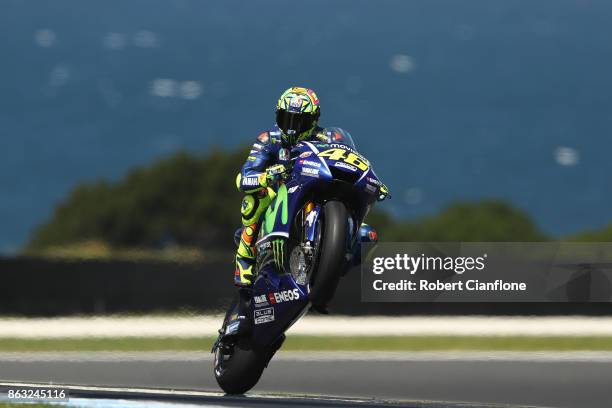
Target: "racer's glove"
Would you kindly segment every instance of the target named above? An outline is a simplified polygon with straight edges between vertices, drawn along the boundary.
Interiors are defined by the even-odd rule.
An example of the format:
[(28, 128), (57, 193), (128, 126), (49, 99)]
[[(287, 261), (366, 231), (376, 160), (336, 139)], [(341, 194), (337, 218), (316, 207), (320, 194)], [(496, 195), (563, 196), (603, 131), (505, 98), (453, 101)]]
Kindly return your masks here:
[(379, 192), (378, 201), (382, 201), (386, 199), (391, 199), (391, 195), (389, 190), (385, 184), (383, 183), (380, 187)]
[(288, 167), (282, 164), (277, 164), (267, 168), (265, 172), (262, 176), (265, 176), (259, 181), (263, 187), (267, 187), (273, 184), (282, 179), (286, 179), (288, 172)]

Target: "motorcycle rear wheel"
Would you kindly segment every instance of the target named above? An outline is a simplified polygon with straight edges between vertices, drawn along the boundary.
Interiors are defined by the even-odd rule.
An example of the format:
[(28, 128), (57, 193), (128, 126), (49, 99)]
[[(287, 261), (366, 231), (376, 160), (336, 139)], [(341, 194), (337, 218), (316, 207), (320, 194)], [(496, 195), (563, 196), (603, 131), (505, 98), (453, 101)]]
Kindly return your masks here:
[(214, 375), (219, 386), (228, 394), (243, 394), (252, 388), (259, 380), (269, 360), (264, 352), (255, 350), (249, 346), (247, 341), (240, 340), (233, 346), (220, 345), (215, 352)]

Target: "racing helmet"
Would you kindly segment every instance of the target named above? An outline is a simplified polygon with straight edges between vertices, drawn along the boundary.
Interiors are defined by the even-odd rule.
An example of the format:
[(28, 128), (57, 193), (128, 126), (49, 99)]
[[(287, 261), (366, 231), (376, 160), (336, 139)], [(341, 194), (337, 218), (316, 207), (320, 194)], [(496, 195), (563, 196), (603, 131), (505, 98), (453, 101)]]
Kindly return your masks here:
[(301, 87), (293, 87), (286, 90), (281, 96), (278, 101), (276, 109), (276, 122), (281, 131), (281, 135), (283, 143), (293, 146), (300, 141), (309, 137), (317, 125), (320, 114), (319, 99), (313, 90)]

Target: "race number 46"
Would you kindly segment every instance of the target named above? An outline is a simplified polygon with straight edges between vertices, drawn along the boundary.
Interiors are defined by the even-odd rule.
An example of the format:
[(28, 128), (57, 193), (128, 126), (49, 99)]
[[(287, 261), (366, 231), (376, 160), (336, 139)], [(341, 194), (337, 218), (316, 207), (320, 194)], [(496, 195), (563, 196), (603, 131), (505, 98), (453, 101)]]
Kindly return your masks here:
[(355, 166), (361, 170), (364, 171), (368, 170), (369, 166), (367, 160), (361, 157), (355, 153), (343, 149), (337, 148), (333, 148), (324, 151), (318, 154), (319, 157), (326, 157), (330, 160), (337, 161), (342, 161), (348, 164)]

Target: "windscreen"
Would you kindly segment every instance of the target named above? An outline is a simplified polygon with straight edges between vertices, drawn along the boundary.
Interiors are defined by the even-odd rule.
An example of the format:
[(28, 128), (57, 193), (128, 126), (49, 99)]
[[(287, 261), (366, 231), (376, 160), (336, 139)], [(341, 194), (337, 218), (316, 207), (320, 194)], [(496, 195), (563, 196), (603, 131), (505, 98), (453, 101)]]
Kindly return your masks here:
[(355, 150), (357, 150), (355, 143), (350, 133), (340, 128), (334, 127), (325, 128), (325, 133), (328, 139), (328, 143), (334, 143), (343, 144), (348, 146)]

